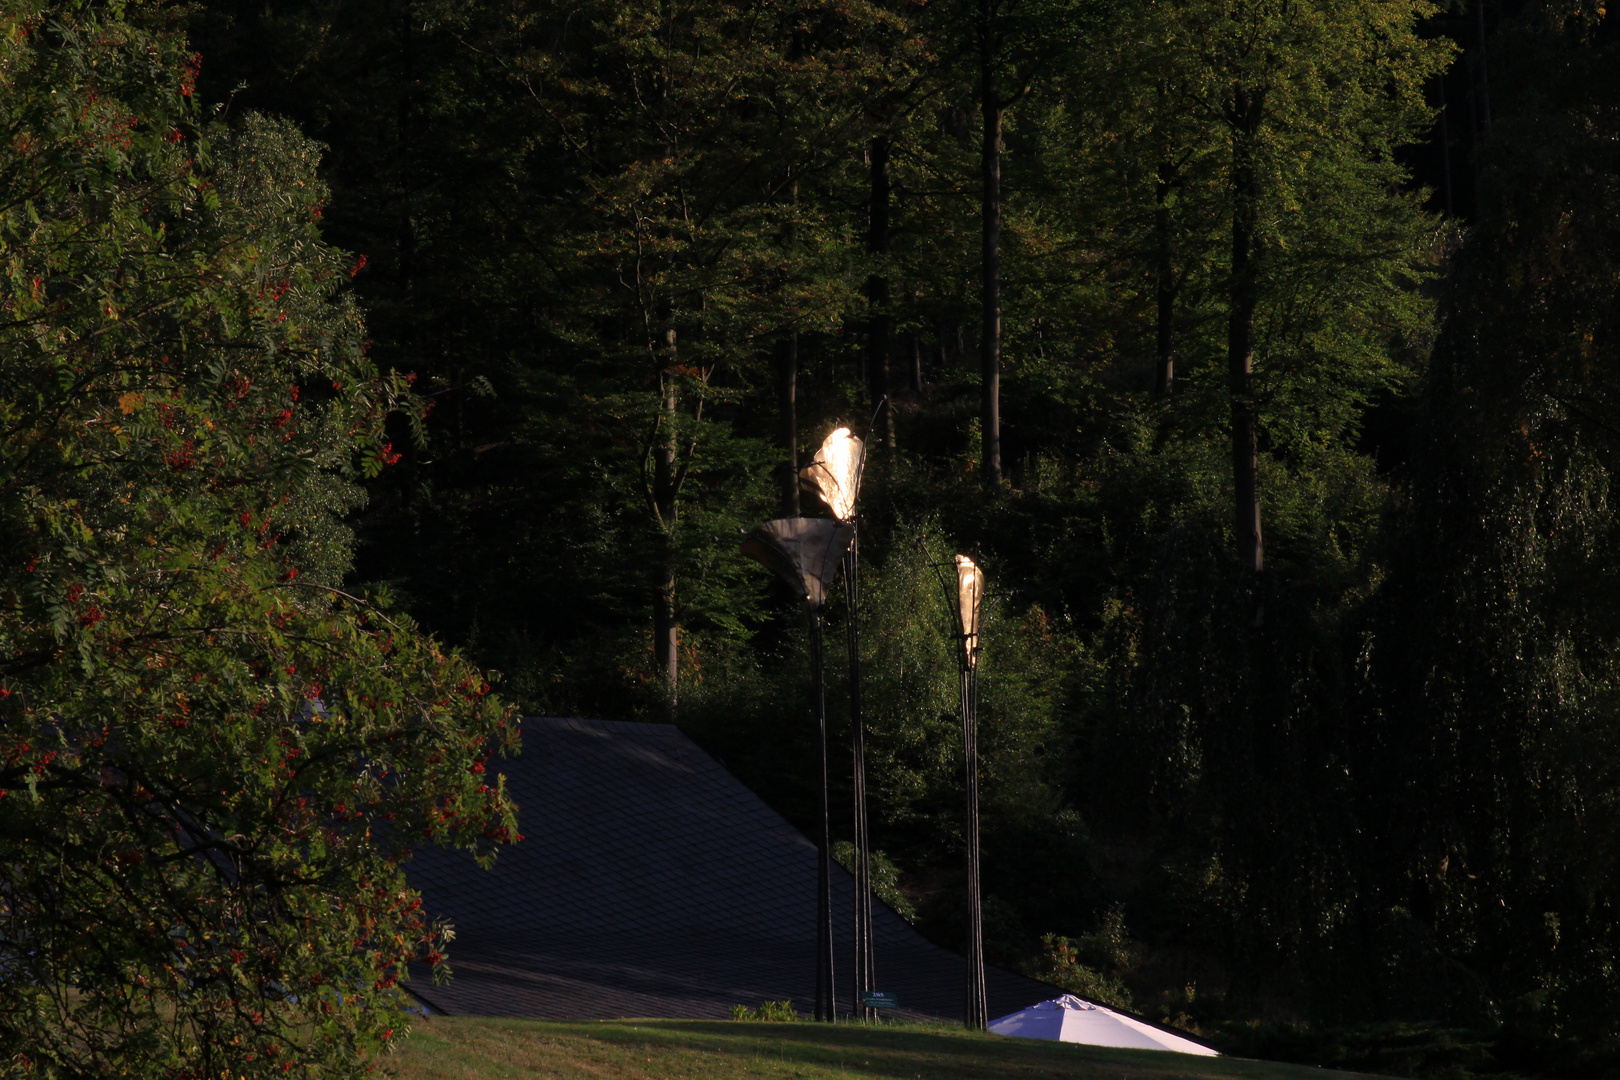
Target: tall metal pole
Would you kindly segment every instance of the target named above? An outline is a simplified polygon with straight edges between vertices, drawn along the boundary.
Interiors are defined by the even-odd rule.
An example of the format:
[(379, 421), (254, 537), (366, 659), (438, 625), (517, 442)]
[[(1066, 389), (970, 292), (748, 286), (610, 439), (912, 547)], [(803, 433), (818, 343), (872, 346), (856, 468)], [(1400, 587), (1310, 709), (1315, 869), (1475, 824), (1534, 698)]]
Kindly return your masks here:
[(826, 590), (854, 539), (853, 524), (825, 518), (790, 517), (768, 521), (755, 528), (743, 541), (740, 553), (761, 563), (784, 581), (805, 603), (808, 620), (812, 711), (816, 717), (819, 766), (818, 810), (819, 814), (815, 968), (815, 1019), (829, 1023), (837, 1019), (832, 924), (829, 799), (829, 754), (825, 690), (823, 612)]
[(812, 698), (817, 721), (820, 771), (819, 798), (818, 875), (815, 1020), (831, 1022), (836, 1019), (836, 999), (834, 981), (831, 896), (829, 799), (828, 792), (829, 767), (823, 655), (822, 614), (817, 607), (809, 612), (809, 629), (812, 675)]
[(868, 1020), (875, 1019), (877, 1010), (865, 1006), (863, 995), (875, 986), (875, 969), (872, 930), (870, 859), (864, 759), (864, 724), (861, 694), (858, 624), (858, 531), (844, 559), (848, 621), (848, 643), (851, 697), (854, 816), (854, 953), (851, 1017)]
[(968, 966), (964, 1022), (967, 1027), (983, 1030), (988, 1026), (988, 1012), (984, 970), (982, 910), (980, 891), (977, 729), (977, 695), (976, 668), (963, 663), (960, 673), (960, 688), (962, 709), (966, 810), (967, 885), (969, 916)]

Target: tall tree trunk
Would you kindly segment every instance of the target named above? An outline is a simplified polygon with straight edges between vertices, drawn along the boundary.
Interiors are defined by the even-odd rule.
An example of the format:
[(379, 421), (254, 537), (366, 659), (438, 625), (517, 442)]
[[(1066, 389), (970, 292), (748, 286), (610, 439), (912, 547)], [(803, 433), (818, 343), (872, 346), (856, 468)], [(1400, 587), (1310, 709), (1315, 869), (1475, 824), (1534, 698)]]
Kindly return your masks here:
[[(799, 334), (796, 329), (789, 332), (779, 346), (778, 367), (779, 432), (787, 466), (783, 492), (782, 509), (783, 517), (797, 517), (801, 515), (797, 418), (797, 379), (799, 363)], [(796, 235), (795, 225), (790, 221), (784, 236), (785, 246), (791, 247)], [(796, 206), (798, 199), (798, 182), (794, 179), (789, 186), (790, 199)]]
[(1001, 206), (1000, 175), (1002, 108), (995, 94), (994, 65), (995, 50), (992, 0), (980, 0), (980, 88), (983, 129), (981, 159), (983, 178), (982, 215), (982, 319), (983, 329), (981, 405), (982, 457), (983, 482), (990, 492), (998, 493), (1002, 487), (999, 399), (1001, 332), (1000, 257)]
[(1451, 161), (1448, 108), (1445, 85), (1445, 75), (1443, 71), (1437, 78), (1439, 101), (1438, 117), (1442, 166), (1444, 202), (1446, 215), (1451, 218), (1455, 214), (1452, 186)]
[(664, 679), (668, 706), (672, 714), (677, 703), (678, 669), (678, 626), (675, 613), (676, 579), (673, 568), (667, 559), (660, 570), (655, 609), (655, 661)]
[(655, 509), (665, 534), (661, 564), (657, 567), (654, 612), (654, 640), (655, 662), (665, 681), (668, 704), (672, 716), (677, 702), (678, 674), (678, 624), (676, 618), (676, 588), (675, 555), (672, 538), (678, 515), (677, 467), (679, 450), (677, 377), (670, 369), (675, 365), (676, 331), (670, 328), (665, 331), (665, 355), (666, 373), (661, 374), (664, 436), (655, 450), (656, 460), (653, 489)]
[(1156, 348), (1157, 364), (1156, 395), (1161, 398), (1168, 398), (1174, 389), (1174, 318), (1175, 288), (1169, 198), (1173, 180), (1173, 167), (1165, 162), (1159, 166), (1156, 190), (1155, 228), (1157, 244), (1156, 292), (1157, 296), (1157, 333)]
[(1257, 251), (1258, 215), (1258, 179), (1253, 158), (1253, 144), (1258, 134), (1263, 105), (1244, 90), (1236, 94), (1235, 112), (1239, 127), (1234, 142), (1231, 275), (1229, 289), (1229, 392), (1231, 411), (1231, 449), (1234, 480), (1234, 528), (1236, 551), (1240, 563), (1258, 573), (1264, 567), (1257, 471), (1257, 424), (1252, 393), (1256, 309), (1258, 305)]
[(796, 408), (796, 386), (798, 363), (798, 335), (796, 331), (790, 333), (779, 346), (779, 401), (780, 437), (788, 468), (784, 481), (782, 512), (785, 517), (798, 517), (801, 513)]
[[(396, 149), (398, 153), (400, 194), (399, 219), (397, 225), (398, 269), (401, 299), (408, 305), (414, 272), (415, 239), (413, 218), (415, 183), (412, 155), (415, 147), (415, 127), (412, 95), (408, 91), (399, 96), (396, 108), (397, 138)], [(404, 73), (404, 86), (410, 88), (416, 85), (416, 51), (411, 30), (411, 19), (408, 13), (400, 17), (400, 56)]]
[(1488, 75), (1486, 22), (1483, 0), (1475, 0), (1476, 26), (1479, 53), (1478, 72), (1481, 129), (1483, 135), (1488, 135), (1491, 128), (1491, 113)]
[[(867, 297), (874, 310), (867, 338), (867, 371), (870, 402), (873, 408), (890, 392), (890, 355), (892, 348), (892, 317), (888, 309), (890, 296), (889, 281), (881, 273), (869, 276), (866, 288)], [(878, 256), (886, 255), (889, 249), (890, 185), (889, 172), (890, 140), (884, 135), (872, 139), (870, 147), (870, 183), (867, 246), (868, 253)], [(892, 409), (885, 412), (884, 445), (893, 447)], [(877, 433), (868, 433), (869, 439)]]

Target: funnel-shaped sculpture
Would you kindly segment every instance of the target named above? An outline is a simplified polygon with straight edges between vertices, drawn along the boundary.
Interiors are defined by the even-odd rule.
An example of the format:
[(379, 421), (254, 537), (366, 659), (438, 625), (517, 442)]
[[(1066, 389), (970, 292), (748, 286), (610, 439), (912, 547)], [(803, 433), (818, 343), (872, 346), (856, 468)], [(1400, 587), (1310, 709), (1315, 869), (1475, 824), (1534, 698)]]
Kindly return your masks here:
[(984, 579), (981, 570), (967, 556), (957, 555), (955, 559), (957, 576), (958, 612), (962, 638), (962, 664), (969, 669), (976, 667), (979, 644), (980, 616), (984, 585)]
[(826, 590), (853, 538), (854, 529), (852, 525), (830, 519), (798, 517), (772, 520), (757, 527), (742, 543), (742, 553), (768, 567), (801, 596), (811, 611), (820, 611), (825, 602)]
[(841, 523), (853, 520), (865, 459), (865, 446), (861, 439), (852, 435), (848, 428), (840, 427), (828, 435), (808, 466), (800, 471), (802, 487), (818, 496)]

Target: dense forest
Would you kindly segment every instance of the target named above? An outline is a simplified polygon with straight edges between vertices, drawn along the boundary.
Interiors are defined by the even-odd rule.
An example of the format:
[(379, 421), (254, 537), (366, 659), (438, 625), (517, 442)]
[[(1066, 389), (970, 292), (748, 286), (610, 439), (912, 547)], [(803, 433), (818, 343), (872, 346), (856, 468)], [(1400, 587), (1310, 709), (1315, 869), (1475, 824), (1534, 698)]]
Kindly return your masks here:
[[(964, 935), (960, 745), (949, 610), (931, 563), (971, 550), (991, 579), (981, 672), (986, 950), (990, 960), (1202, 1033), (1225, 1050), (1420, 1075), (1604, 1072), (1620, 1053), (1620, 521), (1609, 490), (1620, 447), (1620, 149), (1620, 31), (1595, 0), (376, 0), (198, 0), (163, 23), (193, 51), (195, 124), (319, 141), (319, 175), (299, 176), (365, 335), (354, 347), (392, 381), (368, 476), (311, 490), (298, 560), (322, 573), (316, 537), (354, 530), (355, 566), (334, 555), (323, 579), (392, 606), (493, 675), (496, 693), (525, 713), (676, 722), (796, 822), (812, 809), (803, 616), (738, 543), (762, 519), (820, 510), (796, 473), (832, 428), (850, 425), (870, 447), (860, 520), (867, 763), (882, 894), (942, 944)], [(835, 663), (829, 701), (848, 700)]]
[(290, 117), (327, 146), (327, 238), (366, 257), (354, 282), (379, 364), (414, 376), (426, 407), (394, 440), (404, 458), (368, 487), (356, 575), (503, 677), (499, 689), (528, 713), (675, 720), (797, 820), (811, 808), (802, 619), (737, 547), (742, 530), (802, 505), (793, 473), (833, 425), (850, 424), (871, 444), (863, 513), (866, 696), (876, 838), (921, 926), (946, 943), (962, 933), (959, 770), (946, 610), (928, 562), (974, 549), (995, 583), (985, 654), (985, 868), (991, 958), (1204, 1030), (1284, 1043), (1299, 1021), (1336, 1027), (1331, 1053), (1406, 1044), (1417, 1067), (1542, 1068), (1600, 1053), (1620, 1030), (1615, 887), (1617, 638), (1607, 365), (1614, 354), (1620, 85), (1613, 22), (1587, 4), (1437, 6), (1411, 0), (983, 0), (973, 3), (211, 2), (191, 20), (204, 101)]

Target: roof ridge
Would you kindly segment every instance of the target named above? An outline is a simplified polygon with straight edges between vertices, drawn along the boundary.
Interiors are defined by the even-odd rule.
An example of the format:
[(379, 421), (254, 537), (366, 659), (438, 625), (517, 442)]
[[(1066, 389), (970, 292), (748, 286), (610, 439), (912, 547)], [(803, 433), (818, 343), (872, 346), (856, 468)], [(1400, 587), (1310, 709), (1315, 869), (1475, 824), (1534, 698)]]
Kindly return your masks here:
[(541, 726), (553, 729), (668, 736), (675, 735), (687, 738), (676, 724), (664, 722), (640, 722), (561, 717), (526, 716), (521, 718), (521, 724)]

